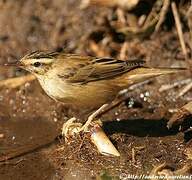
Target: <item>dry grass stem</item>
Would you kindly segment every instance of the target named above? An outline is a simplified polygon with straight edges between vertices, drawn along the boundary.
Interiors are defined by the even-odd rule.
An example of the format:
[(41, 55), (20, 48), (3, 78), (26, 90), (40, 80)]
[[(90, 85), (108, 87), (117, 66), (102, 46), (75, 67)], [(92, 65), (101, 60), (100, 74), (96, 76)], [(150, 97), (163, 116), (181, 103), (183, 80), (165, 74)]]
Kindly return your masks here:
[(128, 43), (126, 42), (124, 42), (121, 48), (119, 58), (123, 60), (126, 60), (127, 59), (127, 55)]
[(132, 163), (135, 164), (136, 160), (136, 155), (135, 148), (132, 148), (131, 152), (132, 150)]
[(29, 75), (18, 77), (8, 79), (2, 80), (0, 82), (0, 88), (5, 88), (3, 87), (8, 88), (13, 88), (13, 89), (18, 87), (28, 82), (32, 81), (36, 79), (34, 75), (30, 74)]
[(192, 50), (192, 7), (191, 5), (187, 13), (188, 27), (189, 27), (190, 39), (188, 42), (189, 42), (190, 49)]
[(127, 10), (131, 10), (132, 9), (138, 4), (139, 0), (82, 0), (80, 7), (82, 9), (84, 9), (91, 5), (97, 5), (109, 7), (120, 7)]
[(164, 21), (165, 19), (165, 17), (167, 13), (170, 3), (170, 0), (164, 0), (163, 5), (163, 7), (162, 7), (160, 12), (159, 19), (155, 27), (155, 32), (158, 32), (160, 28), (160, 27)]
[(162, 92), (172, 89), (176, 87), (178, 87), (182, 85), (188, 84), (188, 83), (192, 82), (191, 78), (187, 78), (189, 79), (186, 79), (174, 82), (173, 84), (166, 84), (161, 86), (159, 90), (159, 92)]
[(181, 90), (178, 94), (177, 98), (178, 98), (182, 96), (188, 92), (192, 87), (192, 81), (190, 82), (188, 82), (190, 83), (183, 87), (185, 88), (182, 89)]
[(171, 117), (167, 123), (167, 128), (169, 129), (173, 127), (174, 126), (178, 125), (182, 125), (183, 122), (187, 119), (192, 116), (192, 102), (190, 102), (186, 104), (182, 107), (178, 109), (176, 113), (174, 113), (172, 117)]
[(180, 43), (181, 45), (182, 51), (186, 59), (187, 59), (187, 53), (186, 46), (184, 40), (182, 28), (180, 20), (179, 14), (177, 10), (176, 4), (177, 3), (173, 2), (172, 1), (171, 6), (173, 13), (174, 17), (177, 30), (179, 38)]

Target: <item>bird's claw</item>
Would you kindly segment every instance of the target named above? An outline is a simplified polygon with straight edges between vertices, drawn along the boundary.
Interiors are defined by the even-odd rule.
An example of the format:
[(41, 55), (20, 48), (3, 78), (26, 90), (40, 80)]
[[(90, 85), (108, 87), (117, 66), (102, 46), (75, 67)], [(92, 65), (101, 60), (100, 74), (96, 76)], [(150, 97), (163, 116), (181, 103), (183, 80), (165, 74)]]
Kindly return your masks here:
[(89, 132), (90, 127), (94, 126), (96, 124), (100, 124), (98, 125), (102, 126), (102, 122), (99, 120), (95, 120), (97, 121), (92, 122), (88, 125), (89, 124), (84, 124), (84, 125), (81, 123), (73, 122), (76, 121), (76, 117), (75, 119), (74, 117), (70, 119), (65, 123), (63, 124), (62, 131), (62, 136), (63, 136), (67, 139), (68, 137), (73, 136), (76, 134), (79, 134), (81, 132)]
[(73, 122), (76, 121), (76, 118), (74, 117), (70, 119), (65, 123), (63, 124), (62, 131), (62, 136), (64, 136), (66, 138), (70, 136), (73, 136), (81, 131), (82, 124), (80, 123), (75, 122), (77, 123)]
[(99, 109), (89, 116), (85, 124), (83, 125), (80, 123), (75, 123), (73, 122), (77, 119), (74, 117), (70, 119), (65, 123), (63, 124), (62, 131), (62, 135), (66, 138), (70, 136), (74, 136), (74, 135), (79, 133), (82, 132), (88, 132), (90, 128), (90, 126), (94, 126), (96, 124), (100, 124), (98, 125), (102, 126), (102, 122), (99, 120), (93, 122), (93, 121), (99, 114), (100, 113), (109, 105), (105, 104), (104, 105), (99, 108)]

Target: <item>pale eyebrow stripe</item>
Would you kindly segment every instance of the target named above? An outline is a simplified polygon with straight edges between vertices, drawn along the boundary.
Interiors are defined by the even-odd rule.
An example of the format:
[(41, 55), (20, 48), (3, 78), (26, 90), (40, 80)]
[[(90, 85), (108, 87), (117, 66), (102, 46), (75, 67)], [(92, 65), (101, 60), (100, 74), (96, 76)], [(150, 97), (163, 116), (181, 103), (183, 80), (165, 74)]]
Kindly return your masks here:
[(40, 59), (27, 59), (21, 60), (22, 63), (22, 60), (25, 65), (29, 65), (33, 63), (38, 62), (45, 64), (49, 64), (49, 63), (53, 62), (53, 59), (44, 58)]

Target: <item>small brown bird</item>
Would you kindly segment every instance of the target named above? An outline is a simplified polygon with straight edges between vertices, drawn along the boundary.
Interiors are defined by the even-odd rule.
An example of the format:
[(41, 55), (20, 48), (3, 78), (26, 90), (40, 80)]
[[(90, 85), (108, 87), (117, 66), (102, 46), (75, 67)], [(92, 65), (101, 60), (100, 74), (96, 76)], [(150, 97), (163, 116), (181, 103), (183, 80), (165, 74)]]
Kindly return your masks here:
[[(182, 68), (156, 68), (144, 67), (144, 61), (136, 59), (137, 60), (130, 60), (124, 61), (111, 58), (99, 58), (87, 56), (82, 56), (71, 54), (67, 54), (55, 52), (50, 53), (46, 52), (37, 51), (23, 57), (16, 65), (32, 73), (36, 76), (45, 92), (52, 98), (63, 103), (89, 112), (101, 107), (98, 111), (88, 118), (88, 120), (82, 127), (78, 122), (78, 132), (87, 130), (88, 127), (97, 114), (105, 107), (101, 105), (111, 102), (117, 95), (120, 90), (124, 89), (133, 84), (144, 81), (144, 80), (161, 75), (179, 72)], [(67, 132), (70, 125), (75, 119), (73, 117), (64, 127), (64, 135)]]

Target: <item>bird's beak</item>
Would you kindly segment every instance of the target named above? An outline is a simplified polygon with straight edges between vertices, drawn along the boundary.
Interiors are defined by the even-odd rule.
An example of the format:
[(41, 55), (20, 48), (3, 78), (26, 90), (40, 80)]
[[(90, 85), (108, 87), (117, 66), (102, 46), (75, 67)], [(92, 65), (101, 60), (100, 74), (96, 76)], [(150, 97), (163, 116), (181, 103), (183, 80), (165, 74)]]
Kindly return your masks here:
[(16, 62), (3, 64), (6, 66), (10, 66), (21, 67), (21, 69), (24, 65), (19, 61)]

